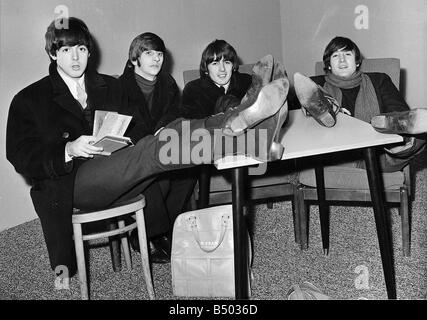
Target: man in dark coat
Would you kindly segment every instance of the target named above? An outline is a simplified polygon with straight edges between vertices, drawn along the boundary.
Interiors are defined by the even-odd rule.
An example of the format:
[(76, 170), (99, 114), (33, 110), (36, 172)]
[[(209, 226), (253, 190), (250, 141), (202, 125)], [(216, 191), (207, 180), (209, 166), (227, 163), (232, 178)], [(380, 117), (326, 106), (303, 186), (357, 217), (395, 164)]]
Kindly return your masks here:
[[(134, 37), (129, 49), (129, 59), (126, 64), (124, 71), (120, 78), (124, 94), (123, 106), (128, 106), (133, 112), (133, 117), (128, 134), (135, 142), (149, 134), (155, 134), (156, 131), (177, 118), (179, 114), (180, 99), (178, 86), (170, 74), (162, 70), (166, 50), (163, 40), (155, 34), (147, 32)], [(171, 231), (176, 217), (183, 212), (195, 186), (196, 178), (186, 170), (180, 170), (159, 175), (156, 179), (143, 193), (146, 199), (145, 216), (147, 228), (147, 236), (150, 240), (151, 261), (157, 263), (170, 262), (171, 244)], [(131, 235), (131, 243), (133, 248), (139, 252), (139, 243), (137, 237), (137, 232), (133, 231)]]
[[(383, 113), (409, 111), (409, 107), (387, 74), (374, 72), (370, 73), (362, 72), (361, 67), (363, 60), (359, 47), (351, 39), (344, 37), (335, 37), (329, 42), (324, 51), (323, 58), (325, 75), (311, 77), (311, 80), (301, 75), (298, 76), (300, 85), (295, 81), (295, 90), (303, 108), (307, 108), (307, 105), (316, 105), (316, 93), (309, 99), (305, 99), (305, 88), (312, 85), (316, 92), (322, 92), (316, 86), (321, 87), (336, 101), (336, 105), (340, 106), (342, 111), (362, 121), (370, 122), (373, 116)], [(405, 144), (384, 149), (380, 154), (380, 167), (383, 172), (393, 172), (401, 170), (425, 148), (426, 142), (425, 137), (404, 137)], [(330, 162), (334, 164), (342, 162), (349, 166), (364, 167), (360, 150), (355, 150), (333, 158)], [(331, 116), (334, 112), (332, 107), (328, 109)]]
[[(49, 75), (21, 90), (13, 99), (9, 110), (6, 137), (6, 156), (17, 171), (30, 181), (32, 199), (36, 212), (40, 219), (49, 255), (52, 270), (67, 268), (70, 277), (77, 272), (71, 219), (73, 207), (84, 209), (101, 209), (118, 201), (134, 197), (147, 188), (158, 174), (205, 163), (211, 163), (219, 153), (227, 155), (215, 142), (217, 132), (230, 137), (244, 134), (249, 127), (257, 131), (257, 124), (268, 118), (280, 121), (280, 109), (285, 107), (288, 84), (286, 79), (277, 80), (260, 93), (255, 103), (199, 120), (176, 119), (170, 123), (155, 136), (149, 135), (141, 139), (132, 147), (125, 148), (106, 156), (101, 155), (103, 148), (92, 145), (96, 139), (92, 134), (93, 115), (95, 110), (119, 111), (122, 94), (119, 80), (100, 74), (87, 68), (89, 57), (93, 50), (92, 38), (84, 22), (75, 18), (63, 19), (67, 24), (66, 28), (55, 20), (49, 26), (46, 33), (46, 50), (51, 60)], [(181, 154), (180, 158), (171, 160), (166, 156), (172, 144), (179, 150), (188, 150), (189, 154)], [(196, 131), (198, 140), (188, 138)], [(276, 127), (273, 122), (271, 130), (275, 133)], [(199, 157), (200, 152), (204, 153), (203, 146), (207, 154)]]
[(203, 118), (224, 110), (228, 107), (240, 102), (247, 92), (251, 85), (252, 79), (250, 75), (238, 72), (238, 57), (235, 49), (229, 43), (224, 40), (214, 40), (203, 50), (199, 71), (201, 77), (188, 83), (184, 86), (181, 110), (182, 116), (188, 118)]
[[(17, 171), (27, 177), (32, 185), (31, 195), (36, 211), (40, 218), (48, 250), (52, 268), (61, 265), (66, 265), (71, 276), (76, 270), (72, 240), (71, 214), (73, 206), (73, 187), (77, 170), (87, 157), (91, 157), (98, 152), (97, 148), (90, 145), (92, 130), (92, 117), (95, 107), (114, 112), (121, 101), (120, 85), (117, 80), (87, 68), (88, 60), (93, 48), (92, 39), (84, 23), (76, 19), (69, 19), (69, 29), (57, 29), (53, 21), (46, 33), (46, 50), (51, 59), (49, 75), (25, 88), (14, 97), (10, 108), (7, 129), (7, 157)], [(78, 102), (81, 93), (83, 103)]]

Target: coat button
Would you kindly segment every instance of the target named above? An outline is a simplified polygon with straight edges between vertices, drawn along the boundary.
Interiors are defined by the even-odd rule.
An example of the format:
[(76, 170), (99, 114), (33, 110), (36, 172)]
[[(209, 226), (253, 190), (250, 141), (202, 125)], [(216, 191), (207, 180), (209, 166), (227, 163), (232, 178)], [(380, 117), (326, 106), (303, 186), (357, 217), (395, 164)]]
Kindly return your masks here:
[(62, 135), (63, 138), (66, 139), (69, 137), (69, 133), (68, 132), (64, 132)]

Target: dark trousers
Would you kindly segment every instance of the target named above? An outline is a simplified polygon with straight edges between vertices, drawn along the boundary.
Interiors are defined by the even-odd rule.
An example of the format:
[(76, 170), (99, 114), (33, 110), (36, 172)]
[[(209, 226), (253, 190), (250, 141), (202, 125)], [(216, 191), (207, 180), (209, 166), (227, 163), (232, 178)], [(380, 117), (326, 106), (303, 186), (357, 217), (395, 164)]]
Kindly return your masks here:
[[(134, 146), (120, 150), (107, 157), (99, 156), (84, 163), (80, 166), (77, 172), (74, 185), (74, 206), (83, 209), (99, 209), (104, 208), (119, 200), (133, 197), (141, 193), (163, 173), (188, 168), (200, 164), (189, 155), (194, 146), (199, 146), (199, 141), (194, 141), (185, 137), (187, 133), (182, 131), (181, 123), (182, 119), (177, 119), (168, 125), (167, 129), (176, 133), (175, 149), (180, 149), (180, 156), (185, 153), (185, 159), (179, 158), (172, 162), (165, 162), (163, 148), (170, 145), (170, 141), (162, 141), (160, 136), (147, 136), (142, 139)], [(192, 131), (204, 127), (204, 119), (199, 120), (190, 120)], [(205, 129), (204, 134), (209, 144), (213, 146), (213, 135)], [(212, 156), (205, 158), (208, 162), (212, 162)]]
[[(169, 210), (167, 214), (157, 215), (156, 211), (148, 209), (147, 214), (147, 229), (149, 236), (168, 231), (176, 217), (182, 209), (185, 191), (189, 192), (192, 183), (173, 178), (180, 175), (179, 170), (197, 165), (191, 161), (184, 164), (179, 162), (165, 163), (161, 161), (160, 152), (166, 141), (160, 141), (159, 136), (147, 136), (139, 141), (136, 145), (118, 151), (107, 157), (99, 156), (86, 161), (78, 168), (74, 183), (73, 207), (84, 209), (102, 209), (118, 201), (131, 198), (142, 193), (155, 182), (168, 185), (161, 180), (168, 178), (174, 181), (170, 187), (161, 186), (166, 197), (165, 206)], [(40, 216), (51, 265), (54, 270), (59, 266), (65, 266), (68, 270), (69, 276), (73, 276), (76, 271), (76, 261), (72, 236), (71, 212), (50, 210), (36, 207), (36, 212), (45, 212)], [(34, 186), (31, 192), (34, 203), (50, 205), (49, 192), (39, 192)], [(178, 137), (182, 138), (181, 125), (182, 118), (170, 123), (167, 127), (176, 131)], [(198, 142), (187, 139), (181, 139), (179, 145), (184, 150), (191, 150)], [(69, 190), (63, 185), (51, 187), (48, 180), (45, 188), (56, 188), (57, 193), (69, 194)], [(192, 129), (204, 128), (204, 120), (191, 120)], [(153, 202), (147, 196), (148, 205)], [(186, 188), (182, 187), (181, 182), (186, 184)], [(208, 140), (210, 135), (206, 134)]]
[(147, 233), (147, 237), (150, 238), (167, 233), (171, 231), (176, 218), (180, 214), (184, 211), (193, 191), (197, 180), (195, 175), (192, 174), (191, 169), (183, 169), (181, 170), (171, 171), (159, 175), (155, 181), (142, 192), (145, 196), (146, 204), (144, 211)]

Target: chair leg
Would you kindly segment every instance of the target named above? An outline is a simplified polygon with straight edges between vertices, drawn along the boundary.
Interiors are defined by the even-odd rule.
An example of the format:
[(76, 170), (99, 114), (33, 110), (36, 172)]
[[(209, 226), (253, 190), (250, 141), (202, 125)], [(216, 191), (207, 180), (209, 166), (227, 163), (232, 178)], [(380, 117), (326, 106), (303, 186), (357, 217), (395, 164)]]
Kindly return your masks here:
[[(130, 270), (132, 269), (132, 263), (130, 251), (129, 246), (128, 238), (128, 234), (126, 233), (124, 234), (122, 234), (121, 240), (122, 248), (124, 256), (127, 269)], [(125, 223), (124, 220), (119, 220), (118, 223), (119, 228), (123, 228), (125, 227)]]
[(81, 224), (73, 224), (73, 228), (75, 247), (77, 262), (81, 295), (82, 300), (89, 300), (89, 295), (87, 279), (86, 270), (83, 241)]
[(267, 202), (267, 208), (269, 209), (273, 209), (273, 202)]
[(135, 214), (136, 217), (138, 234), (140, 250), (143, 269), (145, 280), (146, 285), (150, 300), (151, 299), (155, 299), (155, 295), (152, 278), (150, 265), (148, 253), (147, 239), (146, 232), (145, 223), (143, 210), (138, 210)]
[(308, 248), (308, 208), (306, 205), (304, 198), (304, 194), (303, 185), (302, 187), (301, 185), (297, 187), (297, 202), (296, 206), (298, 207), (297, 212), (299, 216), (300, 232), (300, 244), (301, 250), (307, 250)]
[(329, 207), (326, 201), (325, 187), (324, 176), (324, 168), (322, 164), (320, 157), (318, 163), (315, 168), (316, 184), (317, 194), (318, 200), (320, 221), (322, 241), (322, 245), (324, 254), (328, 255), (329, 251), (329, 239), (330, 233), (329, 226), (330, 218)]
[[(117, 272), (121, 271), (122, 267), (121, 262), (121, 256), (120, 243), (117, 237), (110, 237), (109, 240), (109, 244), (112, 262), (113, 268), (114, 271)], [(107, 229), (109, 230), (113, 230), (117, 229), (117, 224), (114, 220), (111, 220), (107, 221)]]
[(197, 204), (197, 202), (195, 198), (195, 195), (194, 190), (188, 202), (187, 207), (188, 211), (198, 210), (196, 209), (198, 209)]
[(406, 188), (400, 188), (400, 214), (401, 218), (402, 240), (402, 246), (403, 256), (408, 257), (410, 256), (410, 243), (411, 243), (410, 239), (411, 231), (410, 233), (409, 209), (408, 192)]

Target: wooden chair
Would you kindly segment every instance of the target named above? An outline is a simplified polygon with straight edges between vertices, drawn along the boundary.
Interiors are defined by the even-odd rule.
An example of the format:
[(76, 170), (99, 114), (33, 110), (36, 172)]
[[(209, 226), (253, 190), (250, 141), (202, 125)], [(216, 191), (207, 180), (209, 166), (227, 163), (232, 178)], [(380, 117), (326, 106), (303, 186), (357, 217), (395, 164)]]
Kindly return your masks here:
[[(72, 220), (79, 278), (82, 300), (89, 300), (89, 293), (84, 248), (84, 241), (121, 235), (121, 242), (126, 264), (128, 269), (132, 268), (131, 256), (127, 237), (129, 232), (137, 227), (144, 276), (147, 289), (150, 299), (155, 299), (155, 297), (149, 261), (147, 241), (143, 209), (145, 205), (145, 199), (143, 194), (132, 199), (122, 202), (101, 210), (95, 210), (91, 211), (74, 209)], [(112, 229), (108, 231), (98, 232), (83, 235), (82, 229), (82, 225), (86, 223), (108, 220), (114, 218), (118, 218), (118, 228)], [(124, 217), (135, 213), (136, 222), (126, 225)]]
[[(324, 167), (325, 189), (325, 198), (327, 201), (346, 202), (371, 202), (370, 192), (368, 183), (366, 170), (358, 168), (345, 168), (338, 166)], [(411, 194), (411, 186), (410, 165), (408, 165), (401, 171), (390, 173), (383, 173), (383, 177), (385, 193), (385, 200), (390, 203), (396, 203), (400, 204), (399, 213), (401, 217), (402, 239), (402, 252), (404, 256), (410, 256), (410, 232), (409, 209), (409, 202)], [(311, 178), (307, 176), (307, 170), (305, 173), (300, 173), (299, 181), (300, 185), (297, 187), (298, 199), (298, 214), (300, 215), (301, 237), (301, 249), (308, 249), (308, 220), (309, 206), (305, 206), (308, 201), (317, 201), (317, 194), (314, 169), (309, 174), (311, 174)], [(399, 88), (400, 76), (400, 59), (390, 58), (382, 59), (364, 59), (360, 70), (366, 72), (380, 72), (388, 74), (397, 88)], [(324, 249), (329, 249), (329, 216), (325, 219), (321, 219), (322, 239)], [(317, 62), (315, 68), (316, 75), (323, 75), (323, 62)], [(331, 184), (335, 184), (338, 178), (346, 185), (338, 188), (330, 188)]]
[[(267, 170), (266, 174), (258, 176), (250, 175), (248, 177), (247, 185), (248, 185), (246, 198), (252, 201), (269, 199), (271, 201), (278, 198), (291, 197), (293, 206), (295, 202), (292, 198), (296, 195), (297, 173), (293, 162), (286, 162), (286, 164), (278, 162), (268, 164)], [(198, 207), (201, 208), (216, 205), (232, 203), (232, 198), (231, 175), (226, 171), (218, 171), (210, 165), (202, 165), (200, 169), (199, 179), (195, 189), (194, 196), (198, 203)], [(184, 84), (185, 84), (200, 77), (199, 70), (187, 70), (183, 72)], [(299, 226), (298, 217), (293, 209), (294, 227), (295, 241), (299, 244)], [(239, 66), (239, 72), (243, 73), (252, 74), (252, 69), (254, 64), (244, 64)], [(272, 202), (267, 202), (268, 207), (272, 209)]]

